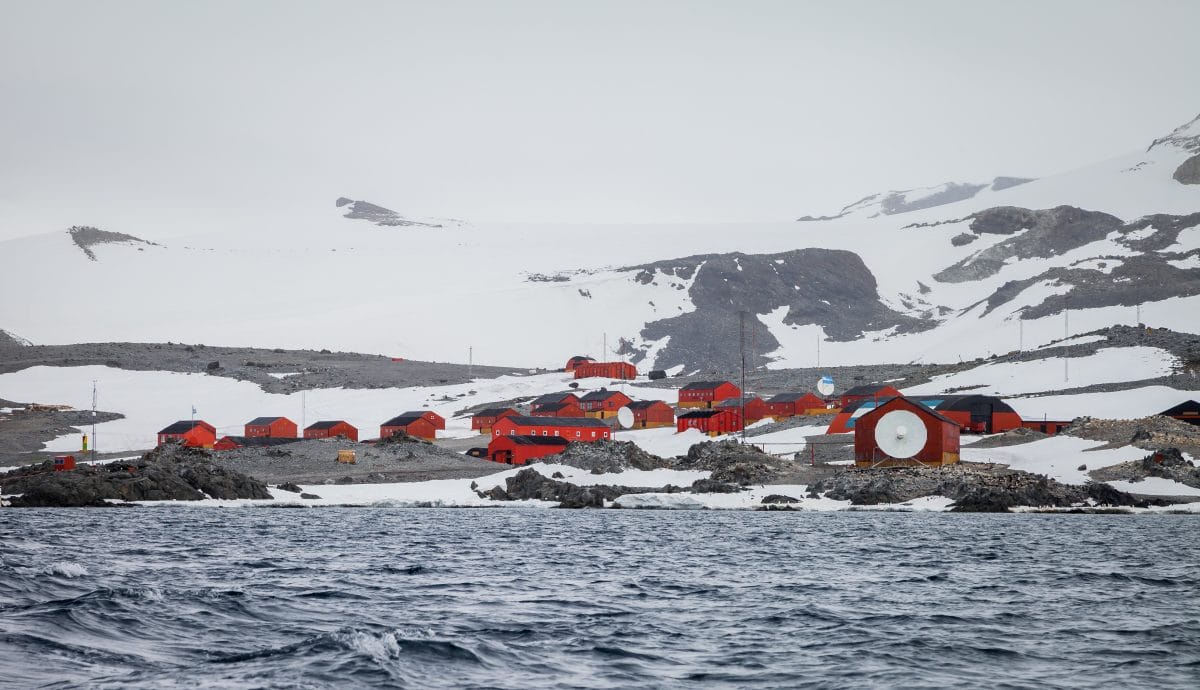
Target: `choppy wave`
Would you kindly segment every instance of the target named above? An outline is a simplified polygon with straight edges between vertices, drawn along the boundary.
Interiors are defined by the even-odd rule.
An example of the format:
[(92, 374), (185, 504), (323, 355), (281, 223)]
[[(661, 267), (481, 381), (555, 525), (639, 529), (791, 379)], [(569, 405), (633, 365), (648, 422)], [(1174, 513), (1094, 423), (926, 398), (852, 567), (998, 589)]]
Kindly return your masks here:
[(908, 686), (1195, 687), (1200, 665), (1200, 552), (1194, 517), (1001, 516), (892, 514), (561, 512), (516, 515), (502, 511), (332, 509), (316, 511), (155, 511), (153, 524), (127, 511), (89, 511), (87, 530), (78, 529), (79, 511), (5, 510), (0, 521), (0, 686), (117, 688), (210, 687), (682, 687), (700, 684), (741, 687)]

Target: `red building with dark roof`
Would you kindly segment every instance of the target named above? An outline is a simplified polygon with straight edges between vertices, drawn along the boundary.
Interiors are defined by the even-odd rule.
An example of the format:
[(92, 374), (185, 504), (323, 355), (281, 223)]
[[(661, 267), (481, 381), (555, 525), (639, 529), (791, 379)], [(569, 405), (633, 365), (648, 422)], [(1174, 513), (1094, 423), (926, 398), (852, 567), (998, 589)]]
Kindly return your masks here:
[(562, 403), (545, 403), (541, 405), (532, 412), (530, 416), (543, 417), (572, 417), (576, 418), (585, 416), (584, 411), (577, 402), (564, 402)]
[(631, 398), (619, 391), (612, 391), (605, 389), (600, 389), (586, 394), (582, 397), (580, 406), (586, 416), (603, 419), (616, 416), (618, 410), (632, 402)]
[(298, 428), (296, 424), (286, 417), (258, 417), (245, 424), (244, 435), (248, 437), (296, 438), (298, 434)]
[(216, 429), (210, 424), (201, 420), (187, 420), (176, 422), (158, 432), (158, 446), (173, 442), (180, 442), (184, 445), (190, 447), (212, 448), (216, 440)]
[(570, 358), (563, 370), (567, 372), (572, 372), (581, 365), (595, 361), (593, 358), (581, 355), (577, 355)]
[(480, 410), (473, 415), (472, 420), (472, 430), (477, 431), (482, 434), (490, 434), (495, 423), (500, 419), (509, 416), (514, 416), (519, 415), (518, 411), (512, 408), (504, 407), (498, 408), (489, 408)]
[(780, 393), (766, 400), (769, 415), (778, 419), (809, 414), (823, 414), (830, 411), (831, 404), (827, 402), (822, 398), (810, 392), (804, 393)]
[(492, 436), (531, 436), (560, 437), (571, 441), (592, 442), (611, 438), (611, 428), (600, 419), (586, 417), (578, 418), (539, 417), (525, 416), (506, 416), (496, 421), (492, 428)]
[(581, 402), (579, 396), (572, 392), (561, 392), (541, 395), (534, 399), (530, 404), (531, 413), (537, 413), (542, 406), (553, 404), (572, 403), (577, 405)]
[(354, 441), (358, 441), (358, 429), (346, 422), (341, 420), (334, 421), (319, 421), (305, 428), (303, 434), (304, 439), (316, 439), (341, 437)]
[(844, 409), (854, 403), (864, 400), (872, 399), (876, 400), (902, 396), (901, 391), (889, 385), (872, 384), (855, 386), (842, 393), (839, 399), (839, 407)]
[(1194, 425), (1200, 425), (1200, 402), (1193, 400), (1188, 400), (1159, 413), (1159, 415), (1173, 418)]
[(687, 384), (679, 390), (678, 406), (689, 408), (698, 407), (711, 408), (725, 399), (739, 397), (742, 393), (739, 387), (728, 381), (699, 381)]
[(636, 378), (637, 371), (633, 364), (625, 362), (589, 362), (578, 365), (574, 370), (574, 378), (605, 377), (612, 379), (622, 379), (631, 380)]
[(634, 428), (652, 428), (669, 427), (675, 425), (675, 412), (671, 406), (662, 401), (655, 400), (653, 401), (633, 401), (627, 405), (634, 415)]
[[(756, 422), (769, 416), (769, 407), (760, 397), (745, 397), (744, 416), (745, 420), (749, 423)], [(742, 414), (742, 398), (731, 398), (722, 401), (716, 406), (719, 408), (730, 408), (735, 410), (739, 415)]]
[(569, 441), (563, 437), (541, 436), (502, 435), (494, 437), (488, 444), (488, 458), (494, 462), (516, 465), (523, 465), (534, 459), (560, 453), (568, 447)]
[[(924, 466), (942, 466), (959, 462), (960, 427), (957, 422), (929, 408), (912, 398), (896, 397), (872, 409), (857, 420), (854, 429), (855, 465), (868, 467)], [(890, 456), (880, 446), (876, 436), (876, 430), (880, 422), (888, 413), (894, 411), (906, 411), (915, 414), (923, 428), (925, 438), (922, 447), (911, 458), (898, 458)], [(901, 427), (897, 432), (914, 439), (914, 430)]]
[(430, 440), (435, 440), (437, 427), (426, 415), (419, 412), (407, 412), (383, 423), (380, 428), (380, 439), (384, 439), (402, 432), (410, 436)]

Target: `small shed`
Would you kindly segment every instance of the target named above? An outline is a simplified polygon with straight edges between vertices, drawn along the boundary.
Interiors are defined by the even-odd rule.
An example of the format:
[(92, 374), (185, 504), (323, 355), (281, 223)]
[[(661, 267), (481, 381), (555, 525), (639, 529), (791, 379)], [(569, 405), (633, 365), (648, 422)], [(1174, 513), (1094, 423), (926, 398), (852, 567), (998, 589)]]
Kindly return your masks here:
[(635, 365), (625, 362), (619, 361), (615, 362), (590, 362), (579, 365), (574, 370), (574, 378), (604, 377), (614, 379), (632, 380), (636, 378), (637, 372)]
[(835, 403), (828, 402), (823, 398), (812, 393), (784, 392), (776, 395), (766, 400), (770, 416), (779, 419), (802, 415), (825, 414), (830, 412)]
[(298, 427), (296, 423), (285, 417), (258, 417), (245, 424), (244, 435), (248, 437), (293, 438), (298, 437)]
[(1200, 402), (1193, 400), (1187, 400), (1160, 413), (1159, 415), (1173, 418), (1194, 425), (1200, 425)]
[(531, 416), (542, 417), (584, 417), (585, 415), (583, 410), (577, 402), (568, 402), (558, 403), (546, 403), (541, 405), (531, 412)]
[[(749, 423), (755, 422), (770, 416), (769, 407), (760, 397), (755, 396), (753, 397), (745, 397), (745, 420)], [(734, 409), (740, 416), (742, 412), (742, 398), (730, 398), (722, 401), (716, 406), (719, 408), (727, 408)]]
[[(957, 463), (959, 459), (960, 429), (958, 423), (911, 398), (896, 397), (877, 407), (872, 408), (857, 421), (854, 428), (855, 466), (866, 467), (939, 466)], [(882, 419), (894, 411), (906, 411), (916, 416), (924, 430), (924, 445), (911, 457), (892, 457), (880, 447), (876, 432)], [(901, 431), (907, 434), (913, 434), (914, 430), (901, 427)]]
[(686, 408), (711, 408), (725, 399), (740, 397), (743, 393), (739, 387), (728, 381), (697, 381), (685, 385), (679, 391), (678, 406)]
[(554, 404), (571, 403), (578, 405), (581, 402), (579, 396), (572, 392), (562, 392), (560, 393), (552, 393), (539, 396), (530, 403), (531, 412), (536, 414), (542, 406)]
[(493, 438), (487, 448), (488, 458), (494, 462), (515, 465), (523, 465), (534, 459), (556, 454), (565, 450), (569, 443), (567, 439), (560, 437), (527, 436), (519, 435), (506, 435)]
[(215, 427), (201, 420), (185, 420), (176, 422), (158, 432), (158, 446), (171, 442), (181, 442), (186, 446), (191, 447), (212, 448), (216, 440), (216, 431)]
[(599, 390), (589, 392), (582, 397), (580, 406), (586, 416), (604, 419), (616, 416), (619, 409), (631, 403), (632, 399), (622, 392), (618, 391), (611, 391), (603, 388)]
[(304, 439), (317, 439), (341, 437), (354, 441), (358, 441), (358, 429), (346, 422), (341, 420), (334, 421), (319, 421), (305, 428), (303, 434)]
[(490, 434), (495, 423), (500, 419), (509, 416), (515, 416), (520, 414), (517, 410), (509, 407), (499, 407), (479, 410), (472, 418), (472, 430), (476, 431), (482, 434)]
[(633, 401), (626, 406), (632, 411), (634, 418), (634, 428), (652, 428), (669, 427), (675, 425), (675, 416), (674, 409), (665, 402), (657, 400), (650, 401)]
[(581, 365), (594, 362), (595, 360), (589, 356), (577, 355), (570, 358), (564, 368), (564, 372), (572, 372)]
[(857, 385), (845, 391), (839, 398), (839, 407), (844, 409), (854, 403), (864, 400), (880, 400), (885, 398), (898, 397), (903, 395), (897, 388), (884, 384)]
[(384, 439), (402, 432), (416, 438), (435, 440), (437, 428), (425, 415), (418, 413), (404, 413), (383, 423), (380, 428), (380, 439)]
[(728, 408), (715, 408), (713, 409), (698, 409), (679, 415), (676, 420), (677, 432), (681, 432), (691, 429), (697, 429), (708, 435), (713, 436), (740, 431), (742, 427), (741, 418), (736, 410)]

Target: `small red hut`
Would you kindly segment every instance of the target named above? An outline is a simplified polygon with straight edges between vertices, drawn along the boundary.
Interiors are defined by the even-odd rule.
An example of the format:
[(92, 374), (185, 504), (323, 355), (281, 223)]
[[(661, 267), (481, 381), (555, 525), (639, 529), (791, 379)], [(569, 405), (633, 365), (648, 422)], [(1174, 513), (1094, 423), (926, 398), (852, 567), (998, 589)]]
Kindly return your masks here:
[(634, 415), (634, 428), (650, 428), (669, 427), (675, 425), (675, 417), (674, 408), (662, 401), (655, 400), (653, 401), (634, 401), (627, 405)]
[(472, 418), (472, 430), (477, 431), (482, 434), (490, 434), (495, 423), (500, 419), (509, 416), (514, 416), (519, 415), (518, 411), (512, 408), (488, 408), (478, 411)]
[(566, 449), (569, 443), (567, 439), (559, 437), (541, 436), (506, 435), (493, 438), (488, 445), (488, 458), (494, 462), (516, 465), (526, 465), (530, 460), (559, 453)]
[(583, 396), (580, 406), (586, 416), (604, 419), (616, 416), (618, 410), (632, 402), (631, 398), (619, 391), (610, 391), (604, 388), (590, 392)]
[(739, 387), (728, 381), (700, 381), (687, 384), (679, 390), (678, 406), (688, 408), (711, 408), (725, 399), (740, 397), (742, 393)]
[(676, 422), (678, 432), (682, 432), (688, 429), (697, 429), (711, 436), (740, 431), (742, 427), (740, 416), (737, 411), (729, 408), (715, 408), (694, 410), (678, 416)]
[[(770, 416), (769, 407), (760, 397), (745, 397), (745, 418), (748, 423), (752, 423)], [(740, 415), (742, 411), (742, 398), (730, 398), (722, 401), (716, 406), (719, 408), (729, 408), (734, 410)]]
[(216, 440), (216, 429), (210, 424), (201, 420), (188, 420), (176, 422), (158, 432), (158, 445), (178, 441), (189, 447), (212, 448)]
[(342, 420), (335, 421), (319, 421), (305, 428), (303, 434), (304, 439), (316, 439), (342, 437), (354, 441), (358, 441), (358, 432), (357, 428)]
[(770, 416), (780, 419), (796, 416), (815, 414), (824, 414), (830, 411), (831, 404), (827, 402), (822, 398), (810, 392), (804, 393), (781, 393), (769, 398), (766, 402)]
[[(854, 427), (855, 449), (855, 465), (864, 467), (925, 466), (942, 466), (959, 462), (959, 441), (960, 429), (957, 422), (910, 398), (897, 397), (875, 407), (858, 419)], [(888, 427), (896, 439), (906, 439), (911, 443), (920, 443), (919, 447), (914, 447), (914, 454), (906, 457), (893, 457), (881, 445), (880, 434), (889, 434)]]
[(285, 417), (259, 417), (252, 420), (245, 425), (244, 434), (247, 437), (294, 438), (298, 437), (298, 425)]
[(612, 379), (622, 379), (631, 380), (636, 378), (637, 371), (633, 364), (625, 362), (588, 362), (577, 366), (574, 370), (574, 378), (605, 377)]
[(413, 437), (431, 440), (435, 440), (437, 427), (427, 416), (419, 412), (408, 412), (393, 418), (383, 423), (380, 428), (380, 439), (385, 439), (398, 433), (403, 432)]

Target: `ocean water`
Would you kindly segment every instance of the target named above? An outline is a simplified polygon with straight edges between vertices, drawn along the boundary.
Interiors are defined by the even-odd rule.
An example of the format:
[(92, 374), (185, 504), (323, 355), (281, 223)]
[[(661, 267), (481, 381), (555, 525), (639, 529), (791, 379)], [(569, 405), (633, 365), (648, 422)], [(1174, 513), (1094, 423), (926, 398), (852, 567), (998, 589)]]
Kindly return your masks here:
[(102, 510), (0, 510), (0, 686), (20, 688), (328, 687), (581, 688), (676, 687), (1200, 687), (1200, 521), (1188, 516), (1009, 515), (400, 509), (228, 509), (156, 507)]

